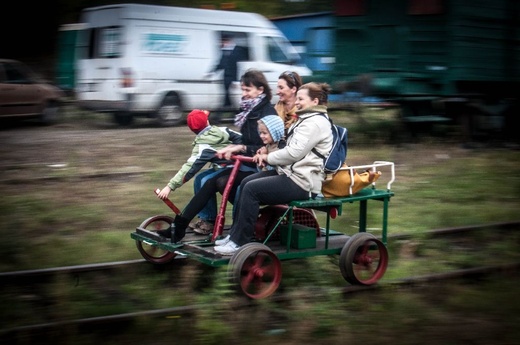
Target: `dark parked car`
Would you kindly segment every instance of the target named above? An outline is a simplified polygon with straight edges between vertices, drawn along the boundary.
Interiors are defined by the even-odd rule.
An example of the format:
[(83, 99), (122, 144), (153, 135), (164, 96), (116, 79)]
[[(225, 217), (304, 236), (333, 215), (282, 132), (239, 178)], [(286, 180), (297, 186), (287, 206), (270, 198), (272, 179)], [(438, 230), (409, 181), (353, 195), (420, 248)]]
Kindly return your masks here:
[(0, 118), (24, 118), (35, 117), (40, 119), (42, 123), (49, 124), (56, 121), (59, 113), (60, 102), (64, 96), (64, 92), (57, 87), (38, 79), (30, 69), (24, 64), (18, 61), (5, 59), (0, 59)]

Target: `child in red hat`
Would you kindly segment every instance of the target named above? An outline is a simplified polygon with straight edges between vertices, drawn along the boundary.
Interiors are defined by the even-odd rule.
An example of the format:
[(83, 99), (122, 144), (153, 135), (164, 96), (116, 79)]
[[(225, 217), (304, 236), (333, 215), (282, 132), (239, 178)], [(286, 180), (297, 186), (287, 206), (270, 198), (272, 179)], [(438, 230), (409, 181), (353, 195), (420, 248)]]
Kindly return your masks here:
[(205, 110), (194, 109), (188, 114), (187, 119), (187, 124), (190, 129), (196, 134), (200, 133), (203, 130), (208, 126), (210, 125), (208, 119), (209, 115), (209, 111)]
[[(204, 176), (212, 174), (221, 167), (224, 162), (215, 156), (216, 151), (230, 144), (241, 144), (241, 134), (226, 127), (221, 127), (210, 124), (209, 119), (210, 112), (206, 110), (193, 109), (187, 116), (187, 125), (196, 135), (192, 145), (193, 147), (191, 155), (176, 174), (158, 194), (159, 199), (167, 199), (170, 193), (181, 186), (195, 176), (206, 164), (211, 163), (211, 168), (199, 174), (201, 178), (195, 178), (194, 188), (196, 193), (200, 188), (204, 180)], [(199, 219), (190, 223), (189, 226), (195, 232), (201, 234), (206, 235), (212, 232), (217, 210), (215, 198), (199, 215)], [(170, 237), (170, 233), (166, 231), (163, 236)]]

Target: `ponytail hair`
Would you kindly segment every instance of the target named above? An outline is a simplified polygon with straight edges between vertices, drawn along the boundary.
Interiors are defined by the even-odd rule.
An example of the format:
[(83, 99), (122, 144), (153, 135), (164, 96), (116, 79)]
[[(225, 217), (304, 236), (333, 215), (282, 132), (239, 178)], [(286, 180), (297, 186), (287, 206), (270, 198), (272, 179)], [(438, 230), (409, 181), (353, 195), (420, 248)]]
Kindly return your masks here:
[(312, 99), (318, 99), (319, 103), (317, 104), (322, 105), (327, 105), (328, 101), (328, 95), (331, 91), (331, 87), (326, 83), (322, 83), (310, 82), (309, 83), (303, 84), (299, 89), (299, 90), (306, 89), (308, 90), (309, 97)]

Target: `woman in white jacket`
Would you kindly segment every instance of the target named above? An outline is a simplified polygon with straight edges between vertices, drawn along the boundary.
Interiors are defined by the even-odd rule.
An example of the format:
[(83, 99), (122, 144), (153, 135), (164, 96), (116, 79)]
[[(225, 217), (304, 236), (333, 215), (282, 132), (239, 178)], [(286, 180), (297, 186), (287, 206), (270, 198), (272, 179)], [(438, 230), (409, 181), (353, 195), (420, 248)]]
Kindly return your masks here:
[(244, 179), (240, 186), (240, 198), (235, 204), (233, 223), (228, 236), (221, 240), (216, 241), (215, 251), (224, 255), (231, 255), (241, 246), (252, 241), (254, 237), (254, 229), (258, 214), (261, 205), (286, 204), (295, 200), (304, 200), (316, 197), (321, 191), (321, 186), (325, 176), (323, 172), (323, 159), (313, 152), (313, 148), (321, 154), (327, 156), (331, 148), (333, 139), (331, 128), (327, 113), (327, 102), (330, 89), (328, 84), (308, 83), (301, 86), (298, 91), (296, 103), (298, 120), (289, 128), (286, 140), (287, 144), (285, 148), (266, 154), (256, 154), (255, 159), (260, 165), (264, 162), (272, 166), (276, 166), (276, 170), (265, 171), (254, 174)]

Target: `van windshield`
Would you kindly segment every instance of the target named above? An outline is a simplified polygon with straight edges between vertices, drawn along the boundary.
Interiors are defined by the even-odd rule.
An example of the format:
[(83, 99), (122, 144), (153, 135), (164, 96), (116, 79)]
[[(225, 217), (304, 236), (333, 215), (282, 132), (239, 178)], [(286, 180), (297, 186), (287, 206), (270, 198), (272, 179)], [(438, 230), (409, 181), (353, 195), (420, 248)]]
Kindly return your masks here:
[(301, 58), (294, 48), (287, 40), (282, 37), (266, 37), (267, 46), (267, 50), (269, 55), (269, 59), (273, 62), (284, 64), (297, 65), (302, 65)]

